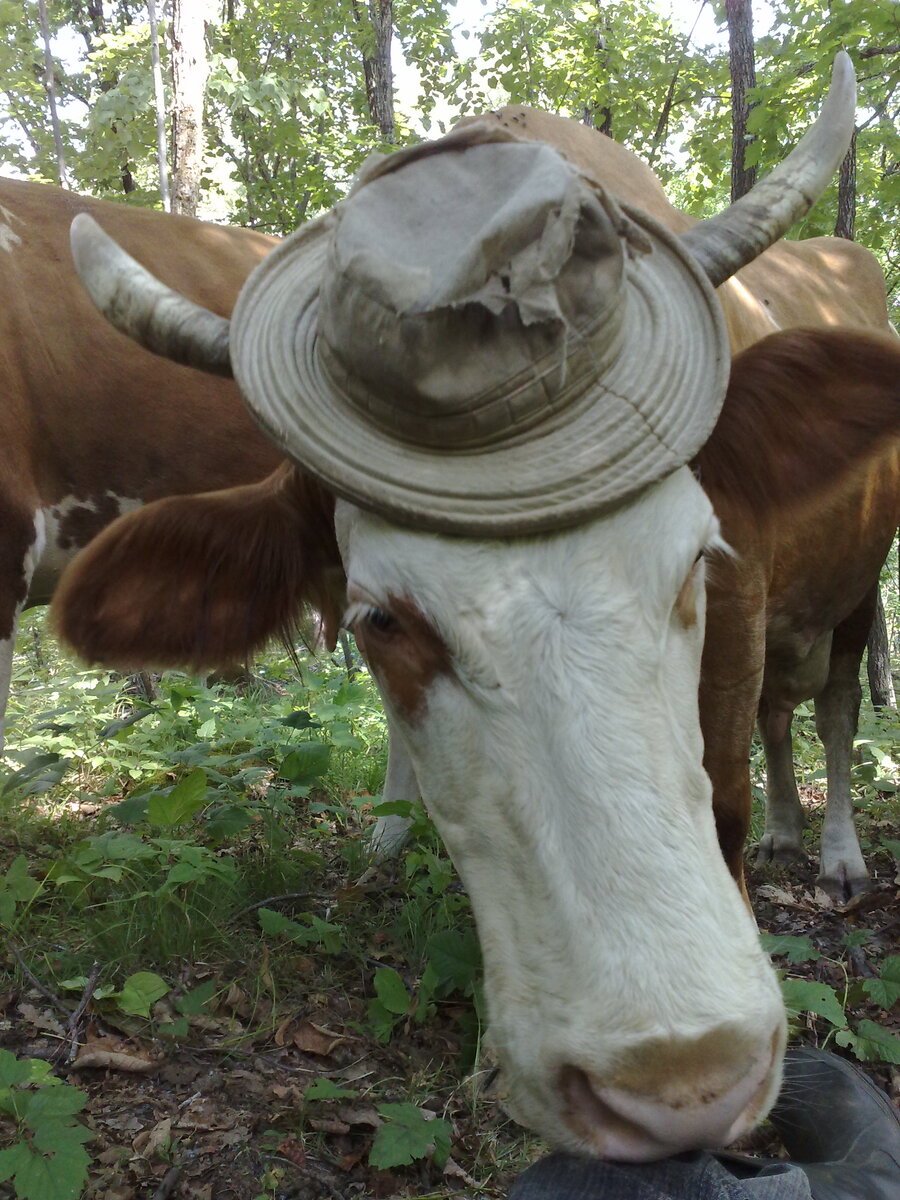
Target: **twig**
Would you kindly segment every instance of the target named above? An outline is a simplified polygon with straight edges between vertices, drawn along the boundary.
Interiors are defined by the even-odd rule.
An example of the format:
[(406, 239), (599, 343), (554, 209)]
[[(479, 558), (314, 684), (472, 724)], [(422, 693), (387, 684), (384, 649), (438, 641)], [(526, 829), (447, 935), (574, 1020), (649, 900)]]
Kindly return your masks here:
[(172, 1194), (181, 1174), (181, 1168), (177, 1166), (173, 1166), (168, 1170), (159, 1186), (153, 1194), (150, 1200), (167, 1200)]
[(259, 908), (275, 903), (297, 899), (307, 899), (313, 896), (313, 893), (307, 892), (302, 892), (298, 893), (289, 893), (281, 895), (272, 896), (253, 903), (238, 911), (235, 915), (235, 920)]
[(9, 941), (8, 945), (20, 969), (33, 986), (39, 991), (42, 996), (68, 1017), (70, 1012), (69, 1008), (34, 975), (25, 963), (19, 951), (13, 943)]
[[(93, 995), (99, 977), (101, 966), (100, 961), (95, 961), (92, 965), (91, 971), (83, 991), (79, 1004), (70, 1017), (66, 1026), (69, 1037), (69, 1045), (65, 1056), (68, 1064), (74, 1060), (77, 1051), (79, 1028), (80, 1021)], [(60, 1049), (59, 1058), (63, 1057)]]

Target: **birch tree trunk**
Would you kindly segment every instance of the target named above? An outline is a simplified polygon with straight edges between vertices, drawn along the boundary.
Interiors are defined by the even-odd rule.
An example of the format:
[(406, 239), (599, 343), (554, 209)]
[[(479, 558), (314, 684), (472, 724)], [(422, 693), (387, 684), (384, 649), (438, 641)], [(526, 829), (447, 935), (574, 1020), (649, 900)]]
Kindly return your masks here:
[(726, 10), (729, 38), (729, 57), (732, 88), (732, 138), (731, 197), (732, 203), (748, 192), (755, 184), (757, 171), (755, 167), (745, 168), (744, 161), (746, 148), (749, 143), (747, 131), (747, 120), (750, 108), (746, 95), (756, 84), (754, 47), (752, 25), (752, 0), (726, 0)]
[(880, 587), (877, 596), (876, 609), (868, 639), (867, 658), (867, 672), (872, 704), (877, 709), (887, 706), (895, 708), (896, 702), (892, 676), (885, 616)]
[(204, 5), (200, 0), (172, 0), (173, 128), (173, 162), (171, 208), (173, 212), (195, 216), (200, 198), (200, 182), (203, 154), (203, 108), (208, 69), (205, 40)]
[(167, 160), (165, 99), (160, 61), (156, 0), (147, 0), (151, 39), (151, 57), (156, 115), (157, 150), (159, 185), (163, 208), (167, 211), (171, 211)]
[(39, 16), (44, 52), (44, 84), (48, 100), (54, 142), (57, 167), (57, 178), (60, 187), (68, 188), (69, 184), (66, 171), (64, 151), (57, 108), (54, 66), (50, 43), (50, 35), (46, 4), (46, 0), (38, 0)]
[[(396, 143), (393, 91), (393, 77), (391, 61), (392, 25), (392, 0), (368, 0), (368, 18), (374, 38), (373, 54), (363, 52), (363, 66), (369, 112), (372, 123), (378, 127), (383, 141), (389, 144)], [(354, 4), (354, 16), (357, 23), (363, 26), (364, 20), (361, 3), (357, 0)]]

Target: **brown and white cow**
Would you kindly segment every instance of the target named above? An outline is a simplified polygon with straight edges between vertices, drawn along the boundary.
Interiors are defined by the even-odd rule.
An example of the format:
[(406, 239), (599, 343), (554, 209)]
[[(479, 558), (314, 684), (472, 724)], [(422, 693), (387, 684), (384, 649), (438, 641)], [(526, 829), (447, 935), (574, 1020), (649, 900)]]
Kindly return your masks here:
[(101, 318), (86, 296), (72, 265), (68, 231), (75, 214), (89, 212), (138, 259), (149, 262), (171, 286), (223, 315), (229, 314), (243, 281), (277, 241), (259, 234), (82, 197), (50, 186), (0, 178), (0, 646), (0, 750), (18, 613), (26, 606), (49, 603), (63, 567), (88, 540), (123, 511), (170, 494), (194, 492), (261, 479), (275, 467), (280, 457), (249, 417), (233, 382), (151, 359)]
[[(768, 247), (812, 203), (842, 155), (852, 126), (852, 90), (845, 61), (820, 122), (781, 170), (720, 217), (697, 226), (670, 208), (652, 174), (620, 146), (562, 119), (513, 108), (487, 118), (484, 139), (499, 125), (561, 149), (588, 180), (600, 178), (638, 223), (641, 208), (676, 235), (715, 285), (734, 351), (730, 387), (717, 425), (696, 459), (579, 521), (530, 533), (446, 533), (347, 498), (349, 483), (326, 487), (287, 464), (262, 483), (200, 497), (167, 500), (122, 518), (101, 535), (70, 570), (56, 598), (62, 635), (93, 661), (202, 663), (249, 652), (311, 600), (335, 624), (343, 612), (357, 633), (427, 803), (470, 893), (482, 943), (493, 1034), (517, 1114), (559, 1146), (637, 1162), (697, 1146), (726, 1143), (763, 1117), (778, 1090), (785, 1031), (780, 993), (735, 880), (749, 809), (747, 751), (762, 688), (781, 698), (773, 673), (787, 650), (819, 660), (822, 687), (828, 676), (826, 646), (861, 607), (896, 525), (900, 350), (888, 336), (877, 269), (864, 250), (828, 240)], [(126, 263), (90, 283), (108, 310), (153, 348), (223, 368), (228, 331), (187, 310), (157, 329), (140, 302), (147, 280)], [(518, 328), (501, 301), (511, 282), (503, 270), (488, 280), (498, 319), (474, 312), (484, 328)], [(446, 224), (424, 200), (405, 226), (426, 258), (431, 222)], [(370, 455), (340, 445), (341, 430), (310, 428), (345, 450), (344, 470), (364, 474)], [(302, 464), (310, 464), (285, 431), (294, 419), (287, 409), (267, 422)], [(293, 330), (296, 313), (256, 309), (262, 336), (278, 322)], [(406, 388), (404, 356), (377, 365)], [(561, 206), (546, 213), (556, 254)], [(458, 188), (446, 194), (444, 216), (464, 200)], [(329, 353), (355, 354), (354, 333)], [(355, 192), (354, 212), (364, 212), (367, 183)], [(681, 345), (664, 348), (679, 373)], [(616, 229), (631, 228), (607, 202)], [(403, 285), (419, 286), (414, 261)], [(551, 173), (573, 175), (561, 159)]]

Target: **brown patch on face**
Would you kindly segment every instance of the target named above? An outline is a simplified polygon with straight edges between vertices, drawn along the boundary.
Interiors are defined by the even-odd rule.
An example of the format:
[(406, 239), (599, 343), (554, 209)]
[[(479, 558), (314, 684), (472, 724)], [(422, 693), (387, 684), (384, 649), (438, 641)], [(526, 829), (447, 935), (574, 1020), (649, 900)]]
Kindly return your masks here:
[(400, 713), (413, 723), (425, 712), (428, 691), (437, 677), (451, 671), (451, 656), (448, 647), (435, 629), (411, 598), (390, 594), (384, 609), (363, 616), (354, 623), (354, 631), (358, 645), (381, 686)]
[(696, 624), (697, 616), (696, 570), (692, 570), (683, 583), (675, 603), (675, 610), (682, 625), (687, 629), (691, 628)]

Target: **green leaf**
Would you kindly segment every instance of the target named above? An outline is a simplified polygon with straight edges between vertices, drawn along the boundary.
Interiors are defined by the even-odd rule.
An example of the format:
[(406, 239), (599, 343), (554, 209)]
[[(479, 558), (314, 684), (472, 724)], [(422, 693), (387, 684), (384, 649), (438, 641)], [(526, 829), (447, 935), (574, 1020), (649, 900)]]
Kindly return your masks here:
[(786, 978), (781, 981), (781, 988), (785, 1004), (790, 1014), (795, 1015), (801, 1012), (812, 1012), (825, 1018), (838, 1028), (843, 1030), (848, 1024), (840, 999), (834, 989), (827, 985), (818, 982)]
[(311, 784), (325, 773), (329, 764), (331, 748), (327, 743), (315, 741), (307, 741), (298, 745), (283, 761), (278, 773), (283, 778), (294, 784), (305, 785)]
[(379, 1104), (378, 1109), (385, 1122), (376, 1132), (368, 1162), (380, 1170), (408, 1164), (427, 1157), (431, 1152), (437, 1167), (443, 1167), (449, 1155), (451, 1138), (451, 1128), (448, 1122), (438, 1118), (428, 1119), (417, 1106), (407, 1103)]
[(182, 1013), (188, 1016), (197, 1015), (203, 1012), (216, 993), (217, 989), (214, 980), (209, 980), (175, 1000), (175, 1007)]
[(881, 1061), (900, 1065), (900, 1037), (884, 1029), (870, 1020), (862, 1020), (855, 1031), (845, 1030), (838, 1032), (835, 1039), (840, 1045), (850, 1048), (858, 1059), (865, 1062)]
[(760, 943), (765, 952), (771, 955), (785, 955), (791, 963), (798, 963), (814, 961), (820, 958), (821, 954), (815, 948), (811, 940), (806, 937), (760, 933)]
[(50, 1070), (49, 1064), (43, 1063), (39, 1060), (27, 1059), (19, 1059), (9, 1051), (0, 1048), (0, 1086), (9, 1087), (35, 1079), (33, 1072), (35, 1064), (45, 1068), (44, 1074), (48, 1074)]
[(149, 798), (146, 794), (142, 796), (131, 796), (110, 807), (105, 811), (116, 820), (123, 824), (137, 824), (147, 819)]
[(900, 1000), (900, 956), (893, 956), (885, 960), (879, 978), (875, 979), (865, 979), (862, 983), (863, 990), (882, 1008), (888, 1011)]
[(374, 998), (369, 1001), (368, 1008), (368, 1016), (373, 1035), (379, 1042), (386, 1044), (390, 1041), (395, 1027), (399, 1019), (387, 1009), (378, 998)]
[(383, 967), (375, 970), (374, 985), (377, 997), (387, 1011), (397, 1015), (406, 1015), (409, 1010), (410, 998), (405, 985), (398, 972), (391, 967)]
[(886, 838), (882, 838), (881, 841), (882, 846), (888, 850), (899, 862), (900, 860), (900, 840)]
[(128, 978), (120, 991), (113, 993), (113, 997), (122, 1011), (130, 1015), (150, 1018), (150, 1006), (169, 992), (169, 986), (162, 978), (151, 972), (137, 972)]
[(79, 1089), (67, 1085), (56, 1087), (44, 1087), (30, 1096), (31, 1102), (28, 1115), (29, 1124), (44, 1123), (49, 1119), (70, 1117), (83, 1109), (88, 1100), (87, 1094)]
[(441, 983), (448, 983), (465, 994), (469, 994), (481, 973), (481, 952), (475, 932), (469, 929), (464, 931), (446, 930), (433, 935), (427, 942), (427, 953), (429, 961)]
[(316, 729), (321, 728), (321, 723), (315, 720), (307, 710), (303, 709), (299, 709), (293, 711), (285, 717), (279, 719), (279, 723), (290, 728), (302, 730), (307, 729)]
[(185, 823), (205, 806), (207, 794), (207, 777), (205, 771), (200, 768), (196, 768), (173, 788), (167, 795), (157, 794), (150, 797), (148, 804), (148, 820), (152, 824), (169, 828), (173, 828)]
[(358, 1093), (354, 1090), (341, 1087), (326, 1078), (320, 1078), (312, 1082), (306, 1089), (304, 1093), (304, 1100), (328, 1100), (347, 1099), (355, 1097)]

